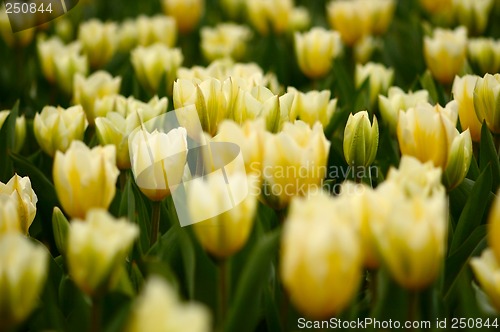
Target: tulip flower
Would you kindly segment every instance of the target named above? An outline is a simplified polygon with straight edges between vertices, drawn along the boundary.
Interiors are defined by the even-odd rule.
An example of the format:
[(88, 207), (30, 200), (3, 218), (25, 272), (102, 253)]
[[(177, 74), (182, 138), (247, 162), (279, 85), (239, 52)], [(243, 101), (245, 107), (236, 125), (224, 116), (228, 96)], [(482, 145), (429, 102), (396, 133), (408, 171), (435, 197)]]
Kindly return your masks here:
[(99, 146), (92, 149), (88, 148), (85, 144), (79, 141), (73, 141), (65, 154), (57, 150), (55, 156), (53, 170), (54, 185), (60, 202), (64, 211), (72, 218), (84, 218), (88, 210), (92, 208), (108, 208), (116, 192), (116, 181), (119, 174), (119, 170), (116, 166), (116, 149), (113, 145), (108, 145), (104, 147)]
[(293, 0), (246, 0), (246, 11), (250, 22), (261, 35), (268, 35), (271, 29), (273, 33), (278, 34), (285, 32), (288, 26), (291, 14), (293, 10)]
[(493, 0), (452, 0), (453, 6), (452, 10), (455, 14), (458, 24), (465, 26), (472, 34), (482, 34), (484, 31), (488, 23), (488, 18), (493, 6), (494, 2)]
[(488, 226), (488, 242), (498, 262), (500, 262), (500, 243), (498, 240), (500, 237), (500, 190), (499, 190), (493, 203), (491, 209), (489, 213)]
[(475, 86), (473, 94), (474, 107), (478, 119), (481, 123), (485, 121), (487, 126), (493, 133), (498, 134), (500, 133), (500, 74), (490, 75), (492, 74), (486, 74), (483, 78), (479, 78)]
[(103, 66), (111, 60), (117, 50), (118, 44), (118, 25), (113, 22), (104, 23), (96, 19), (92, 19), (83, 23), (79, 26), (78, 39), (82, 44), (83, 50), (88, 57), (90, 66), (93, 68), (98, 68)]
[(203, 54), (208, 61), (212, 61), (219, 58), (231, 58), (237, 60), (241, 60), (244, 56), (246, 52), (246, 45), (252, 36), (252, 34), (249, 28), (245, 26), (232, 23), (222, 23), (213, 28), (205, 27), (201, 28), (201, 47)]
[(327, 90), (318, 91), (314, 90), (306, 93), (299, 91), (292, 87), (288, 87), (288, 92), (294, 93), (294, 97), (289, 116), (290, 122), (299, 119), (307, 123), (312, 127), (318, 120), (325, 128), (330, 122), (330, 120), (337, 107), (337, 98), (330, 99), (331, 92)]
[(177, 40), (177, 27), (175, 19), (171, 17), (162, 15), (156, 15), (152, 17), (147, 17), (140, 14), (136, 21), (137, 44), (143, 46), (148, 46), (159, 42), (169, 47), (174, 47)]
[(316, 27), (302, 34), (297, 32), (294, 34), (295, 46), (295, 52), (299, 67), (305, 75), (312, 79), (317, 79), (323, 77), (328, 74), (331, 69), (333, 58), (337, 57), (341, 52), (342, 46), (340, 34), (336, 31), (328, 30), (318, 27)]
[(133, 305), (130, 320), (125, 329), (126, 332), (140, 332), (144, 331), (155, 332), (161, 332), (165, 331), (176, 332), (188, 331), (193, 332), (207, 332), (211, 330), (211, 319), (209, 311), (202, 305), (195, 303), (182, 303), (172, 286), (157, 276), (152, 276), (146, 281), (143, 289)]
[(174, 18), (176, 22), (178, 28), (181, 33), (186, 34), (194, 30), (201, 18), (204, 13), (204, 0), (162, 0), (161, 4), (164, 12), (166, 15)]
[[(344, 219), (339, 212), (339, 200), (330, 197), (325, 193), (318, 193), (305, 198), (296, 198), (292, 200), (288, 216), (284, 224), (281, 246), (280, 273), (281, 279), (291, 301), (300, 312), (312, 318), (323, 319), (339, 314), (354, 298), (361, 279), (363, 259), (358, 235), (356, 229), (348, 219)], [(326, 215), (323, 211), (330, 211)]]
[(492, 249), (488, 248), (482, 252), (481, 257), (475, 257), (470, 260), (471, 267), (481, 287), (487, 295), (496, 310), (500, 311), (500, 264), (498, 263), (498, 259)]
[[(17, 153), (21, 150), (24, 145), (26, 137), (26, 120), (24, 115), (16, 117), (15, 126), (15, 142), (14, 146), (13, 151)], [(7, 118), (10, 114), (10, 110), (4, 110), (0, 112), (0, 129), (1, 129)]]
[(48, 273), (48, 261), (49, 253), (42, 245), (36, 244), (19, 234), (6, 234), (0, 236), (0, 326), (7, 329), (11, 328), (20, 323), (29, 316), (29, 315), (37, 305), (38, 299), (43, 289)]
[(473, 75), (466, 75), (462, 77), (455, 77), (452, 87), (453, 97), (458, 103), (458, 113), (462, 129), (469, 129), (473, 141), (479, 142), (481, 138), (481, 123), (478, 119), (475, 110), (473, 96), (474, 89), (479, 76)]
[(452, 0), (420, 0), (421, 5), (426, 11), (430, 13), (435, 14), (441, 13), (450, 9), (452, 5)]
[[(14, 205), (13, 205), (17, 213), (18, 222), (17, 227), (23, 234), (27, 235), (30, 227), (36, 215), (36, 204), (38, 200), (37, 196), (31, 186), (31, 180), (27, 177), (21, 177), (16, 174), (5, 184), (0, 181), (0, 195), (8, 196)], [(2, 219), (4, 220), (0, 224), (8, 225), (14, 223), (15, 217), (9, 206), (10, 204), (4, 200), (3, 203), (5, 205)]]
[(468, 57), (472, 65), (478, 68), (482, 74), (489, 73), (497, 73), (500, 69), (500, 41), (489, 38), (477, 38), (473, 39), (469, 39), (468, 46)]
[(432, 75), (440, 82), (444, 84), (451, 84), (455, 76), (460, 73), (465, 63), (467, 48), (467, 29), (464, 27), (459, 27), (454, 30), (446, 30), (439, 28), (435, 29), (432, 37), (424, 36), (424, 55), (425, 61)]
[(66, 152), (73, 140), (83, 140), (84, 134), (88, 124), (85, 113), (80, 105), (76, 105), (67, 109), (61, 107), (45, 106), (41, 112), (35, 115), (34, 124), (34, 134), (37, 141), (42, 150), (52, 157), (53, 157), (56, 151)]
[(134, 241), (139, 234), (139, 227), (124, 218), (116, 219), (103, 209), (93, 209), (88, 212), (85, 220), (77, 219), (71, 221), (68, 236), (67, 260), (69, 275), (80, 289), (91, 296), (95, 296), (114, 285), (120, 265), (124, 263)]
[(27, 230), (23, 229), (18, 209), (18, 205), (16, 201), (9, 195), (4, 193), (0, 193), (0, 237), (4, 234), (14, 232), (27, 234)]
[(352, 167), (362, 166), (366, 167), (372, 164), (376, 156), (378, 148), (379, 134), (377, 118), (374, 116), (372, 125), (370, 125), (369, 115), (367, 111), (362, 111), (354, 114), (351, 113), (348, 119), (344, 132), (344, 141), (343, 143), (344, 155), (348, 164)]
[(386, 93), (391, 85), (394, 79), (394, 70), (391, 68), (386, 68), (384, 65), (376, 63), (370, 62), (364, 65), (357, 64), (355, 71), (355, 83), (357, 88), (361, 87), (361, 86), (368, 78), (369, 82), (369, 87), (370, 95), (369, 99), (370, 101), (370, 105), (376, 105), (378, 95)]

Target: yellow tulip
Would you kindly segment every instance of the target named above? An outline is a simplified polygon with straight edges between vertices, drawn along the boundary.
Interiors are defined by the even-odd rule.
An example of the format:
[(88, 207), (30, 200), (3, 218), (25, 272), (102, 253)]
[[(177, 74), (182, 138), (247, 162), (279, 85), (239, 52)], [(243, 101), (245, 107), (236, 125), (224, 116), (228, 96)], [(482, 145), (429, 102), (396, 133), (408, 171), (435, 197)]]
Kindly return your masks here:
[(124, 263), (134, 241), (139, 234), (139, 227), (124, 218), (116, 219), (110, 215), (106, 210), (94, 209), (88, 212), (85, 220), (73, 219), (69, 227), (68, 238), (67, 258), (69, 275), (80, 289), (89, 295), (94, 296), (111, 287), (116, 280), (120, 265)]
[(458, 102), (458, 113), (461, 126), (463, 130), (469, 129), (473, 141), (479, 142), (481, 138), (481, 123), (478, 119), (475, 110), (473, 98), (474, 88), (479, 77), (475, 75), (466, 75), (462, 77), (455, 77), (452, 88), (453, 98)]
[(181, 33), (185, 34), (190, 32), (195, 29), (204, 13), (205, 0), (163, 0), (161, 2), (164, 13), (169, 16), (175, 18), (176, 23), (178, 28)]
[(108, 208), (116, 192), (116, 180), (119, 174), (119, 170), (116, 166), (116, 149), (113, 145), (108, 145), (104, 147), (99, 146), (92, 149), (88, 148), (82, 141), (73, 141), (66, 153), (56, 152), (53, 169), (53, 174), (55, 189), (64, 211), (73, 218), (84, 218), (88, 210), (92, 208)]
[(246, 0), (246, 11), (250, 22), (260, 34), (265, 35), (269, 34), (271, 29), (273, 33), (278, 34), (285, 32), (288, 26), (291, 14), (293, 10), (293, 0)]
[(484, 120), (489, 129), (496, 134), (500, 134), (500, 74), (490, 75), (492, 74), (486, 74), (483, 78), (479, 78), (475, 86), (473, 95), (474, 107), (478, 120), (482, 123)]
[(453, 7), (452, 9), (459, 24), (465, 26), (471, 33), (476, 34), (482, 34), (487, 26), (488, 22), (488, 18), (492, 9), (494, 2), (493, 0), (452, 0)]
[(14, 232), (19, 233), (23, 233), (27, 234), (27, 228), (25, 231), (22, 226), (17, 203), (10, 195), (4, 193), (0, 193), (0, 237), (4, 234)]
[(104, 23), (96, 19), (93, 19), (86, 21), (79, 25), (78, 40), (82, 43), (83, 51), (87, 54), (91, 68), (98, 68), (103, 66), (109, 62), (114, 55), (118, 47), (118, 25), (113, 22)]
[(199, 304), (191, 302), (187, 303), (182, 303), (172, 286), (157, 276), (152, 276), (146, 281), (143, 289), (135, 301), (132, 310), (130, 320), (126, 328), (125, 332), (140, 332), (144, 331), (153, 332), (181, 332), (185, 331), (196, 332), (206, 332), (211, 331), (211, 319), (209, 310), (205, 307)]
[(331, 1), (327, 6), (327, 16), (330, 27), (331, 27), (340, 33), (343, 43), (351, 47), (364, 37), (370, 34), (371, 24), (371, 17), (366, 9), (365, 4), (360, 1), (351, 1), (344, 0), (340, 1)]
[(493, 203), (491, 209), (489, 213), (488, 228), (488, 242), (498, 262), (500, 262), (500, 240), (499, 242), (500, 236), (500, 190), (499, 190)]
[(311, 318), (323, 319), (340, 313), (354, 298), (361, 279), (363, 259), (358, 235), (355, 226), (339, 212), (341, 208), (341, 201), (320, 192), (305, 198), (296, 198), (292, 200), (288, 216), (284, 224), (281, 246), (280, 275), (291, 301), (299, 311)]
[(475, 257), (471, 259), (470, 263), (475, 276), (478, 280), (481, 287), (487, 295), (496, 310), (500, 311), (500, 265), (492, 249), (488, 248), (483, 251), (480, 257)]
[[(37, 196), (31, 186), (31, 180), (27, 177), (21, 177), (16, 174), (5, 184), (0, 181), (0, 195), (5, 195), (9, 197), (14, 205), (13, 205), (16, 210), (18, 219), (19, 220), (18, 227), (21, 232), (26, 235), (28, 234), (29, 228), (35, 218), (36, 212), (36, 204), (38, 200)], [(12, 219), (11, 222), (16, 219), (11, 210), (9, 213), (9, 204), (5, 201), (2, 203), (7, 204), (2, 218), (4, 221), (0, 223), (5, 225), (10, 223), (8, 219)], [(13, 217), (9, 217), (10, 214)]]
[(171, 17), (162, 15), (156, 15), (152, 17), (148, 17), (140, 14), (135, 23), (135, 27), (137, 35), (137, 44), (143, 46), (148, 46), (159, 42), (166, 45), (168, 47), (174, 47), (177, 40), (177, 27), (175, 19)]
[(47, 250), (41, 245), (36, 244), (19, 234), (6, 234), (0, 236), (0, 326), (7, 329), (11, 328), (20, 323), (29, 316), (29, 315), (37, 305), (38, 299), (43, 289), (48, 273), (48, 262), (49, 254)]
[(205, 58), (210, 62), (216, 59), (229, 57), (236, 60), (240, 60), (245, 56), (246, 50), (246, 45), (252, 36), (252, 34), (249, 28), (245, 26), (232, 23), (221, 23), (213, 28), (209, 27), (203, 27), (201, 30), (201, 49)]
[(443, 12), (451, 9), (452, 3), (453, 0), (420, 0), (420, 3), (423, 8), (428, 12), (434, 14), (442, 13)]
[(80, 105), (76, 105), (67, 109), (61, 107), (45, 106), (41, 112), (36, 114), (34, 120), (34, 134), (38, 143), (44, 152), (53, 157), (56, 151), (66, 152), (73, 140), (83, 140), (84, 134), (88, 124), (85, 113)]
[(497, 73), (500, 69), (500, 40), (495, 40), (491, 38), (476, 38), (474, 39), (469, 39), (468, 46), (468, 57), (472, 65), (478, 68), (482, 74), (489, 73)]
[(384, 65), (377, 63), (370, 62), (364, 65), (358, 64), (357, 63), (355, 71), (355, 83), (357, 88), (361, 87), (362, 84), (367, 80), (369, 80), (370, 101), (370, 105), (376, 105), (378, 95), (386, 93), (391, 85), (394, 79), (394, 70), (391, 68), (386, 68)]

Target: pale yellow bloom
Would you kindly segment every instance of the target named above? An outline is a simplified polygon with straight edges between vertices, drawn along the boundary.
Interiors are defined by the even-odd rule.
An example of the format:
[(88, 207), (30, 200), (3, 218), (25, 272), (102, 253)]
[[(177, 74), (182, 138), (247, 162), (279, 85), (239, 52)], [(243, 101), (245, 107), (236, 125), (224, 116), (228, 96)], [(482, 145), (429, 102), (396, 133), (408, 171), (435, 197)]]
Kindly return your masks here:
[(287, 219), (284, 224), (281, 246), (280, 275), (291, 301), (298, 310), (309, 317), (321, 319), (338, 315), (353, 300), (359, 285), (361, 278), (363, 259), (359, 237), (355, 226), (340, 212), (342, 201), (320, 192), (305, 198), (296, 198), (292, 200)]
[(324, 29), (316, 26), (309, 31), (301, 34), (297, 32), (294, 34), (295, 46), (295, 52), (299, 67), (304, 74), (310, 78), (315, 79), (322, 77), (328, 74), (332, 65), (333, 59), (339, 55), (342, 49), (342, 45), (340, 35), (338, 32)]
[(140, 14), (136, 20), (137, 40), (138, 45), (145, 46), (157, 43), (161, 43), (173, 48), (177, 40), (177, 27), (175, 19), (171, 17), (162, 15), (157, 15), (149, 17)]
[(249, 28), (245, 26), (232, 23), (221, 23), (213, 28), (209, 27), (203, 27), (201, 30), (201, 49), (206, 59), (212, 61), (216, 59), (229, 57), (238, 60), (242, 59), (245, 55), (246, 51), (246, 45), (252, 36), (252, 34)]
[(295, 94), (289, 116), (290, 122), (299, 119), (307, 123), (312, 127), (318, 120), (325, 128), (330, 122), (330, 120), (336, 110), (337, 104), (337, 98), (330, 99), (331, 94), (330, 90), (324, 90), (320, 91), (314, 90), (305, 93), (297, 90), (292, 87), (288, 87), (288, 92), (291, 92)]
[(93, 19), (86, 21), (79, 25), (78, 40), (81, 42), (84, 53), (87, 54), (90, 66), (94, 68), (98, 68), (103, 66), (111, 60), (117, 49), (118, 45), (118, 25), (113, 22), (104, 23), (96, 19)]
[(56, 152), (53, 169), (53, 175), (56, 192), (63, 209), (71, 218), (84, 218), (88, 210), (92, 208), (108, 208), (116, 192), (116, 180), (119, 174), (119, 171), (116, 166), (116, 149), (113, 145), (108, 145), (104, 147), (99, 146), (92, 149), (88, 148), (82, 141), (73, 141), (66, 153)]
[(488, 226), (488, 242), (498, 262), (500, 262), (500, 241), (498, 240), (500, 237), (500, 190), (496, 193), (496, 197), (492, 204), (491, 209), (489, 213)]
[(494, 74), (496, 75), (487, 74), (482, 78), (478, 79), (474, 89), (473, 95), (474, 107), (478, 119), (481, 123), (485, 121), (487, 126), (493, 133), (498, 134), (500, 133), (500, 74)]
[(184, 34), (191, 32), (195, 29), (204, 13), (205, 0), (161, 0), (162, 7), (165, 14), (175, 19), (177, 26), (180, 32)]
[(42, 292), (48, 273), (48, 263), (49, 253), (42, 245), (36, 244), (19, 234), (6, 234), (0, 236), (0, 281), (0, 321), (3, 328), (11, 328), (26, 319), (33, 310), (38, 305), (38, 299)]
[(369, 115), (367, 111), (361, 111), (354, 114), (350, 113), (344, 132), (343, 150), (345, 158), (348, 164), (352, 167), (362, 166), (366, 167), (372, 164), (375, 159), (378, 150), (379, 136), (379, 131), (377, 119), (374, 115), (373, 120), (373, 124), (370, 123)]
[(494, 3), (494, 0), (452, 0), (452, 9), (459, 24), (465, 26), (473, 34), (482, 34), (484, 31), (488, 23), (488, 18)]
[[(30, 227), (36, 215), (36, 205), (38, 201), (37, 195), (36, 195), (31, 186), (31, 180), (27, 177), (21, 177), (16, 174), (5, 184), (0, 181), (0, 195), (9, 197), (17, 213), (18, 222), (17, 227), (23, 234), (27, 235)], [(9, 203), (3, 200), (3, 204), (7, 206), (1, 209), (4, 210), (1, 224), (6, 225), (12, 224), (16, 219), (12, 211)]]
[(265, 35), (270, 33), (269, 29), (276, 34), (280, 34), (286, 31), (293, 9), (293, 0), (246, 0), (246, 11), (250, 22), (260, 34)]
[(394, 69), (385, 67), (384, 65), (377, 63), (369, 62), (364, 65), (358, 64), (356, 65), (355, 74), (355, 84), (358, 89), (366, 80), (369, 80), (370, 96), (370, 105), (376, 105), (378, 95), (386, 93), (391, 85), (394, 79)]
[(487, 248), (483, 251), (480, 257), (475, 257), (471, 259), (470, 263), (475, 276), (478, 280), (481, 287), (487, 295), (496, 310), (500, 311), (500, 265), (492, 249)]
[(423, 8), (428, 12), (432, 14), (437, 14), (441, 13), (445, 11), (451, 10), (453, 0), (420, 0), (420, 3)]
[(473, 141), (479, 142), (481, 138), (481, 123), (478, 119), (475, 110), (473, 96), (474, 89), (479, 76), (475, 75), (463, 75), (465, 76), (455, 78), (452, 89), (454, 101), (455, 99), (458, 104), (458, 111), (461, 127), (464, 130), (469, 129)]
[(91, 209), (84, 220), (78, 219), (72, 220), (69, 228), (67, 246), (67, 260), (69, 275), (79, 288), (86, 293), (92, 296), (106, 290), (114, 284), (120, 267), (125, 261), (134, 241), (139, 235), (139, 227), (124, 218), (116, 219), (103, 209)]
[(311, 24), (311, 18), (308, 9), (304, 7), (293, 7), (292, 11), (290, 14), (288, 25), (288, 30), (292, 32), (301, 31), (306, 30)]
[(475, 66), (480, 70), (482, 74), (489, 73), (497, 73), (500, 69), (500, 40), (495, 40), (491, 38), (476, 38), (474, 39), (469, 39), (468, 44), (468, 57), (474, 67)]
[(145, 331), (152, 332), (182, 332), (186, 331), (195, 332), (206, 332), (211, 331), (211, 318), (208, 309), (201, 305), (193, 302), (185, 303), (181, 302), (173, 287), (157, 276), (151, 276), (145, 283), (143, 289), (135, 301), (133, 306), (130, 320), (126, 328), (126, 332), (141, 332)]
[(444, 84), (451, 84), (455, 76), (460, 73), (465, 63), (467, 48), (467, 29), (462, 26), (452, 30), (448, 30), (437, 28), (434, 30), (433, 37), (424, 36), (424, 56), (427, 66), (434, 77), (440, 82)]

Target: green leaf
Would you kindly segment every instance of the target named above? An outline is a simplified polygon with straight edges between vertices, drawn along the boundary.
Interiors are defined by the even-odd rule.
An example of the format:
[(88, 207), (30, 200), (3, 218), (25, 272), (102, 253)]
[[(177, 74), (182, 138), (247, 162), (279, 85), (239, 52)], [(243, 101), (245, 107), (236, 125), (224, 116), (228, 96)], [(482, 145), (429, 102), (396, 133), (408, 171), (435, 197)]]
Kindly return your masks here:
[(244, 270), (241, 275), (240, 280), (236, 281), (238, 285), (228, 311), (227, 316), (227, 320), (224, 327), (224, 331), (230, 332), (231, 331), (254, 331), (259, 319), (261, 306), (260, 303), (262, 292), (271, 271), (272, 265), (272, 261), (278, 250), (280, 235), (280, 228), (274, 231), (261, 237), (250, 256)]
[(453, 251), (451, 253), (446, 260), (445, 269), (445, 277), (443, 289), (443, 293), (446, 299), (450, 294), (450, 292), (453, 288), (459, 277), (467, 266), (470, 258), (480, 253), (487, 245), (486, 235), (487, 233), (487, 225), (482, 225), (477, 227), (463, 243), (460, 247)]
[(9, 115), (0, 129), (0, 181), (5, 183), (13, 176), (12, 164), (11, 160), (9, 160), (8, 156), (11, 151), (13, 151), (15, 144), (15, 127), (16, 121), (18, 114), (19, 105), (19, 101), (17, 101), (11, 111)]
[(421, 86), (429, 92), (430, 101), (436, 104), (440, 103), (443, 107), (446, 103), (446, 98), (444, 94), (443, 88), (439, 85), (436, 84), (429, 70), (425, 70), (427, 71), (420, 77), (420, 82)]
[(69, 230), (69, 222), (66, 218), (62, 212), (58, 207), (54, 207), (52, 219), (52, 225), (54, 238), (56, 246), (59, 252), (63, 255), (65, 255), (67, 246), (67, 241)]
[(450, 249), (450, 253), (453, 253), (466, 239), (474, 230), (474, 229), (480, 225), (486, 210), (487, 205), (489, 201), (489, 196), (491, 189), (492, 174), (491, 173), (491, 167), (488, 166), (481, 174), (475, 183), (472, 190), (458, 221), (456, 229)]
[(479, 157), (479, 164), (481, 171), (485, 169), (489, 164), (491, 165), (493, 177), (492, 178), (492, 191), (496, 192), (499, 185), (500, 179), (500, 163), (495, 146), (495, 144), (491, 132), (484, 121), (481, 130), (481, 139)]

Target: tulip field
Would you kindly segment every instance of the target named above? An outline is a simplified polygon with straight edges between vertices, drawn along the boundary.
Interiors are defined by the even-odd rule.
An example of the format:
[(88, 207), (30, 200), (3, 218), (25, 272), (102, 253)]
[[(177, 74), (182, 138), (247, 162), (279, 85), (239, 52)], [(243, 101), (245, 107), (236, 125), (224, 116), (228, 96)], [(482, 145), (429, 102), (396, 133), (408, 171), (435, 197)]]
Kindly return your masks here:
[(99, 332), (298, 331), (302, 330), (389, 331), (499, 330), (500, 324), (500, 0), (31, 0), (0, 0), (0, 332), (42, 331)]

